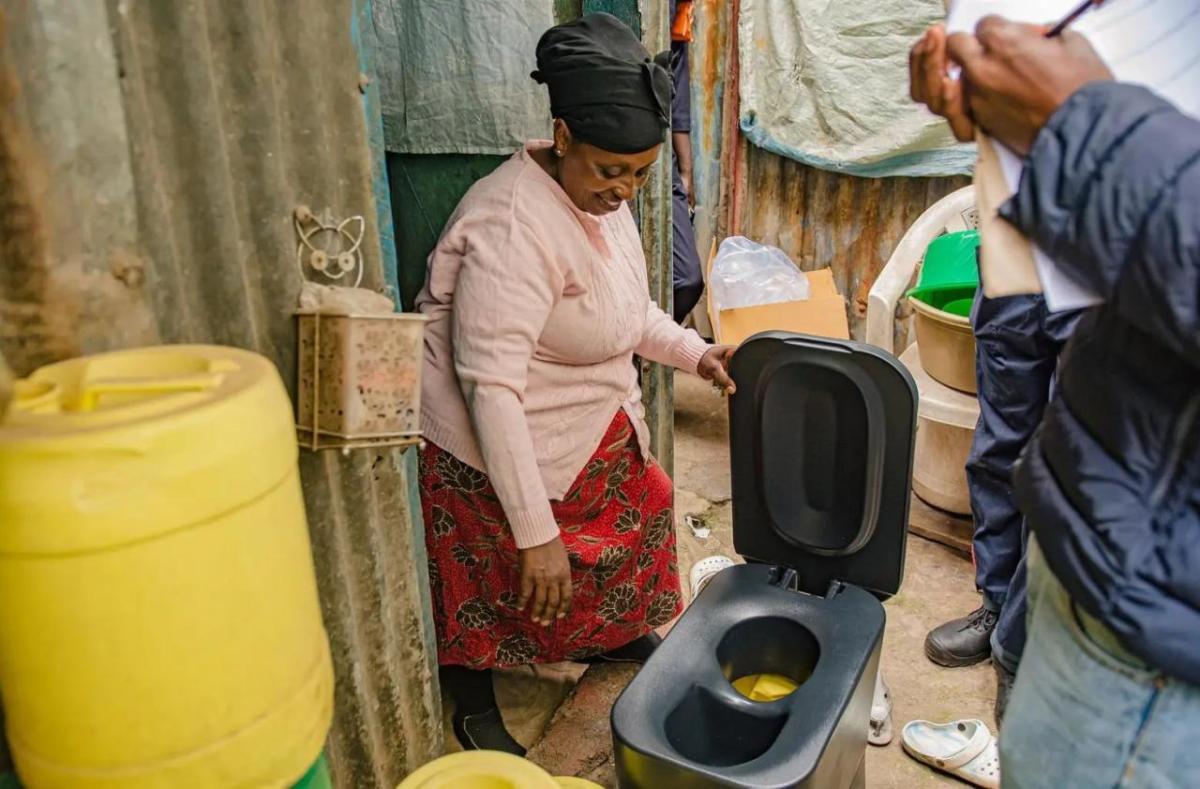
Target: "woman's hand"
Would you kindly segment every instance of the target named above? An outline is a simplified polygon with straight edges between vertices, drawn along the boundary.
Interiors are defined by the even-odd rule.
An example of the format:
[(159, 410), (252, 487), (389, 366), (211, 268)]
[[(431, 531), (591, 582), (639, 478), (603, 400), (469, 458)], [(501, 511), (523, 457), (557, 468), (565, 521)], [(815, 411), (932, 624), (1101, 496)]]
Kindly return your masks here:
[(537, 624), (548, 625), (556, 619), (563, 619), (570, 610), (573, 591), (571, 577), (571, 570), (566, 550), (561, 538), (556, 537), (548, 543), (519, 551), (520, 585), (518, 608), (522, 611), (532, 601), (531, 617)]
[(705, 380), (710, 381), (714, 387), (722, 391), (727, 395), (733, 395), (736, 391), (736, 386), (728, 372), (729, 364), (736, 346), (726, 345), (714, 345), (701, 357), (697, 370), (698, 375)]
[(1076, 91), (1091, 82), (1112, 80), (1112, 74), (1083, 36), (1070, 31), (1048, 40), (1042, 27), (1012, 22), (996, 16), (989, 16), (980, 22), (974, 36), (961, 33), (951, 36), (945, 46), (946, 57), (961, 66), (969, 114), (981, 128), (1019, 154), (1027, 154), (1037, 134), (1054, 112)]

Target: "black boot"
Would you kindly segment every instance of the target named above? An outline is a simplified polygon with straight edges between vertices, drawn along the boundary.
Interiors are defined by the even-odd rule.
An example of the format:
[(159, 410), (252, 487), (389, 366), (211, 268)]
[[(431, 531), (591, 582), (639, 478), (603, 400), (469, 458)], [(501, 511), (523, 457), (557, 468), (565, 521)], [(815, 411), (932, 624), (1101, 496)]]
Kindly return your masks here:
[(1010, 671), (993, 657), (992, 663), (996, 674), (997, 684), (996, 700), (994, 708), (994, 715), (997, 727), (1001, 727), (1003, 719), (1015, 680), (1016, 674)]
[(442, 666), (439, 673), (443, 689), (455, 704), (452, 722), (454, 732), (464, 750), (489, 750), (500, 751), (524, 757), (527, 750), (517, 742), (506, 729), (495, 697), (492, 670), (473, 670), (458, 666)]
[(630, 663), (641, 664), (646, 662), (657, 647), (661, 644), (662, 640), (656, 633), (651, 632), (623, 646), (599, 655), (583, 659), (579, 662), (591, 665), (606, 663)]
[(998, 613), (982, 607), (964, 617), (950, 621), (932, 630), (925, 639), (925, 653), (933, 663), (948, 667), (963, 667), (979, 663), (991, 656), (990, 638), (998, 619)]

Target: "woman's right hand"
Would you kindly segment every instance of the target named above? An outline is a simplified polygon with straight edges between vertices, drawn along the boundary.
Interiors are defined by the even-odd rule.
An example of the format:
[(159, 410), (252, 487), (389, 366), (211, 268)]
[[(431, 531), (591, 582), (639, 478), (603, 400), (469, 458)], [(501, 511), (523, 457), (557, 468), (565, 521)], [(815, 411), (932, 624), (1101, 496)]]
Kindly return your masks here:
[(520, 584), (518, 609), (523, 610), (532, 602), (531, 615), (533, 621), (547, 626), (556, 619), (564, 618), (570, 610), (572, 595), (571, 569), (566, 550), (561, 538), (556, 537), (546, 544), (519, 550)]

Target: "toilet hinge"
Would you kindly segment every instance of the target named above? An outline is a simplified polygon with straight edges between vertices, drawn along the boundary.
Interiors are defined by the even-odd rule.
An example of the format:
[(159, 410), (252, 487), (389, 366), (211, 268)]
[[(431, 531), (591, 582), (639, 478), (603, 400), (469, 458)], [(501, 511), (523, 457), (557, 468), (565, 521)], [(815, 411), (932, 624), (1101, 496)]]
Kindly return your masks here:
[(771, 581), (771, 585), (787, 590), (796, 590), (798, 586), (798, 575), (795, 569), (786, 567), (776, 567)]
[[(786, 567), (774, 567), (770, 581), (771, 585), (784, 590), (800, 592), (801, 588), (799, 575), (795, 569)], [(828, 586), (824, 595), (825, 599), (831, 599), (841, 593), (845, 587), (844, 583), (834, 579)]]

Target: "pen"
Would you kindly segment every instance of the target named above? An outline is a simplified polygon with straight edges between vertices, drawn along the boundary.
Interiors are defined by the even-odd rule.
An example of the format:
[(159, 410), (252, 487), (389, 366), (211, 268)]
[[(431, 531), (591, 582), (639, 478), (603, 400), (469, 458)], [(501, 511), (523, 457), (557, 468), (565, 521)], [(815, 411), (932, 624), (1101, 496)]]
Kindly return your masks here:
[(1069, 26), (1089, 9), (1100, 6), (1105, 0), (1086, 0), (1068, 14), (1048, 31), (1045, 38), (1052, 38), (1060, 36)]

